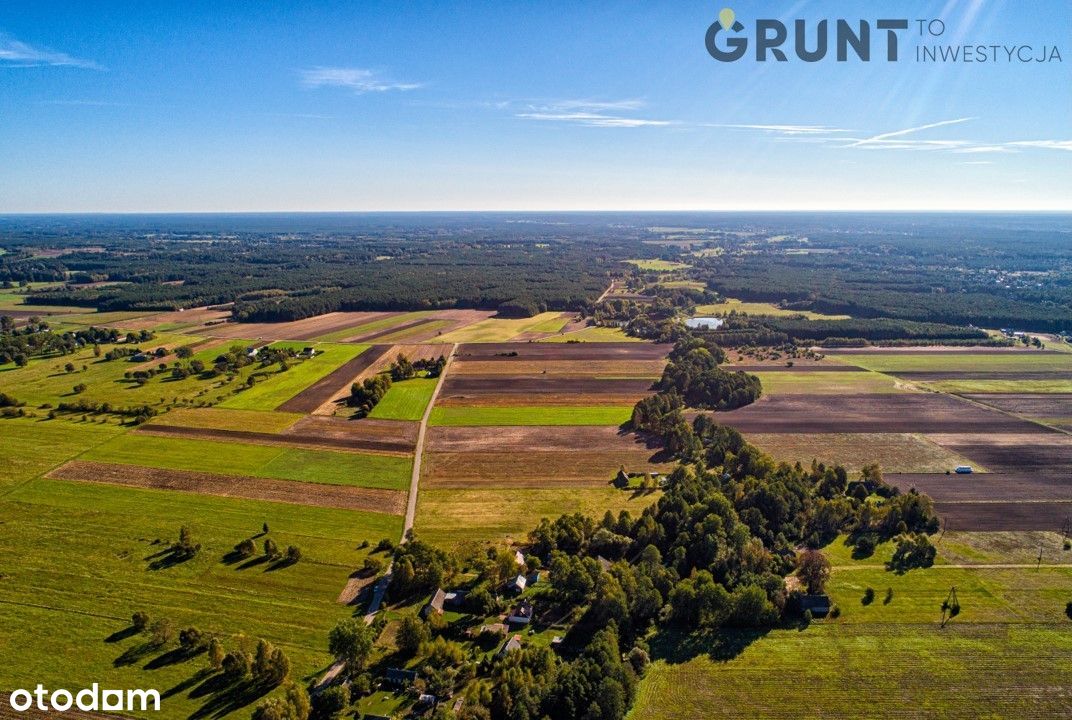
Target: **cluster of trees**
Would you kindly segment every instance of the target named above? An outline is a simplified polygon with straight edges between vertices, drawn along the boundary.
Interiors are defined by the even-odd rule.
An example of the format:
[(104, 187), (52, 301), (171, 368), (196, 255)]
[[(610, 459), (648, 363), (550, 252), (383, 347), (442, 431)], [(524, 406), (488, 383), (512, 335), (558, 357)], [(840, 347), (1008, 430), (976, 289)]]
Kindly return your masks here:
[[(294, 564), (301, 560), (303, 554), (297, 545), (288, 545), (284, 551), (272, 538), (266, 538), (263, 543), (263, 557), (269, 562), (289, 565)], [(246, 538), (234, 546), (234, 552), (237, 557), (245, 559), (252, 558), (257, 552), (256, 544), (252, 538)]]
[(355, 409), (355, 416), (360, 418), (368, 415), (388, 391), (391, 385), (391, 379), (390, 374), (377, 374), (372, 377), (366, 379), (360, 383), (352, 383), (350, 395), (347, 399), (347, 405)]
[(710, 340), (700, 336), (686, 335), (676, 342), (657, 387), (662, 392), (673, 392), (680, 396), (688, 406), (704, 409), (721, 410), (731, 410), (754, 402), (762, 393), (759, 377), (743, 372), (727, 372), (717, 366), (726, 359), (724, 352)]
[[(76, 400), (60, 402), (49, 413), (50, 419), (60, 413), (91, 415), (111, 414), (129, 418), (131, 423), (138, 424), (145, 422), (157, 414), (157, 410), (149, 405), (132, 406), (126, 407), (113, 405), (108, 402), (100, 402), (81, 398)], [(74, 388), (77, 395), (83, 392), (88, 388), (83, 384)]]

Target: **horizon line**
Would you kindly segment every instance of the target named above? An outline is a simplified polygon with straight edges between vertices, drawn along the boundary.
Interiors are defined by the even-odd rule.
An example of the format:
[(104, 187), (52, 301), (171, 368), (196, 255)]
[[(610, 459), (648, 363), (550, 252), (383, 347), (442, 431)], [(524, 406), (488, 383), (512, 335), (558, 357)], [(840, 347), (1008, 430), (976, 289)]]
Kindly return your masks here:
[(1072, 208), (923, 208), (812, 208), (789, 207), (785, 208), (655, 208), (635, 209), (613, 208), (587, 209), (581, 208), (505, 209), (475, 208), (453, 209), (393, 209), (283, 210), (236, 209), (232, 210), (116, 210), (0, 211), (0, 217), (61, 216), (106, 216), (193, 215), (319, 215), (342, 214), (362, 215), (381, 214), (494, 214), (559, 214), (578, 213), (601, 214), (622, 213), (643, 214), (666, 213), (809, 213), (940, 214), (1072, 214)]

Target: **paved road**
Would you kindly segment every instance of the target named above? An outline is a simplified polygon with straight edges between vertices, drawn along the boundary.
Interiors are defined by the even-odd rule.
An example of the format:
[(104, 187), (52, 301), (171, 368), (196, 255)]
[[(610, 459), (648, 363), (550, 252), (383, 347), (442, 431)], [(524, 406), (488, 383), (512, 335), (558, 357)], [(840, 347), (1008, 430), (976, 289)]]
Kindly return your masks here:
[(446, 363), (439, 376), (438, 381), (420, 422), (415, 450), (407, 508), (404, 523), (400, 544), (404, 544), (407, 540), (408, 532), (413, 528), (417, 499), (424, 440), (430, 415), (442, 388), (446, 376), (458, 347), (455, 343), (446, 359)]

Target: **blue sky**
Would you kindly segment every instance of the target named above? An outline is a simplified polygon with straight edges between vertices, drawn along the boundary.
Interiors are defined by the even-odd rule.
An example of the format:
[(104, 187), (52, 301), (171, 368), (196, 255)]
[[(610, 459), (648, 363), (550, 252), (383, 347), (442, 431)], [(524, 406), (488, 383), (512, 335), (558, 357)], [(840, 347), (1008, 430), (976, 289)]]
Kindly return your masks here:
[[(0, 3), (0, 212), (519, 209), (1072, 209), (1072, 4), (1065, 0), (898, 2), (690, 2), (301, 2), (7, 2)], [(752, 53), (734, 63), (718, 63), (705, 51), (704, 33), (727, 4), (752, 36), (756, 18), (807, 19), (810, 39), (820, 19), (941, 18), (947, 31), (926, 44), (996, 44), (1058, 47), (1062, 62), (919, 64), (913, 56), (920, 39), (915, 24), (900, 37), (901, 62), (799, 61), (759, 63)], [(875, 29), (874, 58), (882, 58), (886, 47)]]

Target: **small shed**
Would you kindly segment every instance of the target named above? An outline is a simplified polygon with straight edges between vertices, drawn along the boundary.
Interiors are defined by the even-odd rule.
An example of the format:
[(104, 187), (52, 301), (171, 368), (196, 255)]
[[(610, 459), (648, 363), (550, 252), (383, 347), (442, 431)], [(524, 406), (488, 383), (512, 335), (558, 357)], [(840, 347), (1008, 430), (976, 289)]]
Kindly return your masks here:
[(525, 555), (520, 551), (515, 551), (515, 560), (516, 564), (521, 565), (525, 565), (526, 561)]
[(813, 617), (824, 617), (830, 612), (831, 606), (831, 602), (829, 596), (822, 594), (808, 594), (800, 597), (800, 612), (810, 611)]

